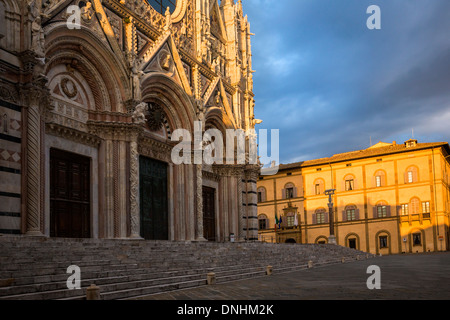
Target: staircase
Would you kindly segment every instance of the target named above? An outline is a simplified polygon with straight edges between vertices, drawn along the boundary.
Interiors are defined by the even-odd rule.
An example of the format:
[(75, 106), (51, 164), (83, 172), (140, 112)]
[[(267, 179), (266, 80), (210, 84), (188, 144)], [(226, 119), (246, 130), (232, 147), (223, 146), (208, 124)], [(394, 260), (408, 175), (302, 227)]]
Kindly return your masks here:
[[(19, 236), (0, 236), (0, 300), (82, 299), (86, 298), (86, 288), (92, 284), (99, 285), (102, 299), (124, 299), (185, 288), (207, 285), (206, 276), (210, 271), (215, 273), (217, 283), (266, 275), (266, 267), (271, 264), (274, 273), (287, 272), (307, 268), (309, 263), (315, 266), (365, 259), (373, 257), (371, 254), (344, 247), (333, 245), (272, 244), (252, 242), (246, 243), (180, 242), (158, 241), (90, 239), (39, 238)], [(81, 271), (81, 289), (68, 290), (67, 281), (72, 274), (66, 272), (69, 265), (77, 265)]]

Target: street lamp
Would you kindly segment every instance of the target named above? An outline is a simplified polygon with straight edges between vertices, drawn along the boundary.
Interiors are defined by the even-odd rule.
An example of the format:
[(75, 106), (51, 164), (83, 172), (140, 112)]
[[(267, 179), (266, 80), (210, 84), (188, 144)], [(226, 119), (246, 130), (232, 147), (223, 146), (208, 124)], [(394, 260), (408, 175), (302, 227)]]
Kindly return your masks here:
[(325, 195), (328, 195), (329, 199), (328, 201), (329, 213), (330, 234), (328, 241), (329, 244), (336, 244), (336, 238), (334, 232), (334, 226), (333, 207), (332, 196), (333, 196), (336, 189), (329, 189), (325, 190)]

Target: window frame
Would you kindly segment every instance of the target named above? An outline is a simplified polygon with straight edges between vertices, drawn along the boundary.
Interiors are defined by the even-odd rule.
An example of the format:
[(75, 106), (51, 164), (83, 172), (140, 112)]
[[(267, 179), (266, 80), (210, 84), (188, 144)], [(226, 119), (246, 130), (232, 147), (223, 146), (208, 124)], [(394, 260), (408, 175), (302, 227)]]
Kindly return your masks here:
[(386, 235), (380, 235), (379, 238), (379, 248), (381, 249), (388, 248), (388, 236)]
[[(269, 226), (268, 222), (268, 218), (267, 215), (263, 214), (260, 214), (258, 217), (258, 230), (268, 230)], [(263, 223), (264, 224), (264, 228), (261, 228), (261, 224)]]
[(351, 191), (355, 190), (354, 183), (354, 178), (349, 178), (345, 180), (345, 191)]
[[(417, 232), (412, 234), (412, 242), (413, 246), (422, 246), (422, 234), (419, 232)], [(418, 244), (417, 242), (418, 239)]]
[[(177, 0), (146, 0), (149, 5), (156, 11), (164, 16), (168, 6), (162, 6), (168, 2), (169, 2), (170, 11), (171, 15), (174, 11), (175, 12), (177, 5)], [(172, 7), (173, 5), (173, 9)]]
[(387, 217), (387, 206), (383, 204), (379, 204), (381, 205), (377, 205), (376, 208), (377, 212), (377, 216), (378, 218), (382, 218)]
[(401, 204), (401, 214), (402, 216), (406, 216), (409, 215), (409, 204)]
[(381, 175), (377, 175), (376, 177), (375, 175), (375, 186), (378, 187), (382, 187), (382, 179)]

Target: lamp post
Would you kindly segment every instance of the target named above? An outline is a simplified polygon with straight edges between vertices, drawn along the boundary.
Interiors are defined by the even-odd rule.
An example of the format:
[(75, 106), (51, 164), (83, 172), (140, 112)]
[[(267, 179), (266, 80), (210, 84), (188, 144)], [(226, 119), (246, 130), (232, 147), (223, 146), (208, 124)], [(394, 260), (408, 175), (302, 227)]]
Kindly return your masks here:
[(334, 222), (333, 207), (332, 196), (334, 195), (335, 189), (327, 189), (329, 190), (325, 190), (325, 195), (328, 195), (329, 199), (328, 201), (329, 213), (330, 235), (328, 239), (328, 243), (331, 244), (336, 244), (336, 238), (334, 232)]

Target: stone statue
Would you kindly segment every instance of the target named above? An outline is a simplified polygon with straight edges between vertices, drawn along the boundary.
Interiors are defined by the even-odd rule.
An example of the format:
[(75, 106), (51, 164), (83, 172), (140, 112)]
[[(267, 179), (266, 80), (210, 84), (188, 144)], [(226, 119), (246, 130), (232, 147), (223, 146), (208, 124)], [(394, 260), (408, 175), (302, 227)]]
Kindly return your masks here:
[(132, 116), (133, 122), (133, 123), (140, 124), (145, 124), (146, 120), (146, 118), (145, 114), (148, 110), (148, 104), (144, 102), (142, 102), (137, 105), (136, 106)]
[(132, 69), (132, 77), (133, 91), (133, 95), (135, 100), (140, 100), (141, 98), (140, 78), (144, 75), (144, 72), (140, 71), (138, 71), (138, 69), (136, 65), (136, 59), (134, 63), (134, 65)]

